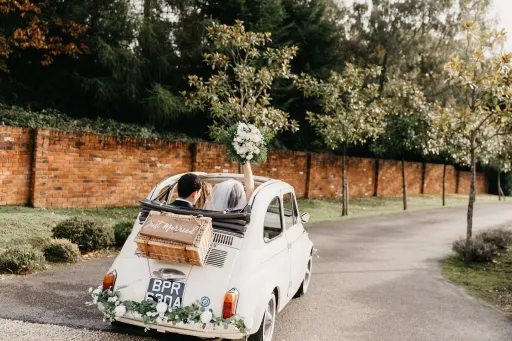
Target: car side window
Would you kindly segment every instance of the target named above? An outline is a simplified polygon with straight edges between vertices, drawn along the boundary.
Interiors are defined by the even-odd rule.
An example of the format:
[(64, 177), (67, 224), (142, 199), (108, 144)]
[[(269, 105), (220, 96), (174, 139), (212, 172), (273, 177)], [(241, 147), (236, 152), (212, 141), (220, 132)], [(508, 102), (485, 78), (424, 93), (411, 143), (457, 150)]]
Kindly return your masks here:
[(275, 197), (271, 202), (268, 207), (265, 215), (264, 222), (264, 240), (267, 242), (275, 238), (281, 234), (283, 230), (281, 218), (281, 205), (279, 197)]
[(286, 228), (288, 228), (296, 224), (297, 222), (297, 211), (295, 205), (295, 201), (292, 193), (287, 193), (283, 195), (284, 220), (284, 224)]

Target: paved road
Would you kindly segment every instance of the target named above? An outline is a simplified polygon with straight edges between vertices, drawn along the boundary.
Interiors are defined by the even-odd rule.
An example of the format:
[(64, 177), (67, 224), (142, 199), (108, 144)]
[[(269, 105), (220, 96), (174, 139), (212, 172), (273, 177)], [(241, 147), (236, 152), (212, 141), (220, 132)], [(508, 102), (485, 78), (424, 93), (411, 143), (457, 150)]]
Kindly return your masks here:
[[(438, 261), (450, 252), (451, 241), (465, 234), (465, 210), (460, 208), (417, 212), (320, 224), (309, 229), (321, 257), (315, 260), (313, 279), (307, 296), (292, 302), (278, 317), (274, 341), (366, 340), (512, 340), (512, 320), (485, 304), (470, 297), (462, 290), (452, 285), (441, 277)], [(101, 317), (95, 309), (84, 305), (86, 299), (85, 290), (94, 283), (99, 283), (112, 259), (107, 259), (79, 264), (68, 268), (19, 279), (0, 281), (0, 318), (14, 319), (32, 322), (111, 331), (111, 327), (101, 323)], [(512, 222), (512, 203), (497, 205), (481, 205), (476, 208), (475, 229)], [(5, 337), (30, 340), (17, 324), (0, 319), (0, 338)], [(57, 335), (53, 340), (70, 339), (67, 335), (70, 329), (54, 326), (42, 328), (32, 324), (25, 324), (26, 328), (45, 331), (46, 335)], [(140, 335), (139, 340), (164, 339), (162, 334), (144, 334), (140, 328), (116, 331)], [(77, 332), (76, 339), (97, 339), (97, 332)], [(117, 339), (118, 335), (108, 334), (106, 339)], [(173, 338), (175, 340), (196, 340), (191, 338)]]

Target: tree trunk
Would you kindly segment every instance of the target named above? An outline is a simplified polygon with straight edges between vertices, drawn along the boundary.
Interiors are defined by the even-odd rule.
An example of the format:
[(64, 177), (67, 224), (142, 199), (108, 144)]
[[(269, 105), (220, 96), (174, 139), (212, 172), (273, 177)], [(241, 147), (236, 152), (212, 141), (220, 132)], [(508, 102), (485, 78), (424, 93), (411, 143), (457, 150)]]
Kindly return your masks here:
[(445, 206), (445, 202), (446, 184), (446, 164), (444, 164), (443, 171), (442, 195), (442, 206)]
[(501, 195), (500, 186), (501, 188), (500, 183), (500, 172), (498, 169), (497, 174), (497, 183), (498, 191), (499, 201), (501, 201)]
[(472, 260), (471, 258), (472, 240), (472, 236), (473, 214), (474, 204), (476, 196), (475, 182), (476, 174), (476, 159), (475, 150), (474, 146), (471, 146), (471, 159), (470, 176), (471, 174), (470, 189), (469, 200), (467, 214), (467, 226), (466, 249), (466, 253), (464, 262), (466, 267), (470, 265)]
[(343, 147), (343, 151), (342, 172), (342, 216), (347, 216), (348, 214), (348, 197), (348, 188), (346, 178), (346, 146), (344, 143)]
[(407, 184), (406, 180), (405, 167), (404, 159), (402, 156), (401, 165), (402, 173), (403, 191), (403, 209), (406, 210), (407, 210)]
[(144, 0), (143, 5), (143, 16), (145, 20), (149, 20), (151, 15), (151, 0)]
[(502, 196), (503, 198), (504, 202), (505, 200), (505, 196), (501, 186), (501, 172), (502, 171), (498, 170), (498, 188), (499, 200), (501, 201)]
[(345, 205), (345, 215), (348, 216), (349, 206), (349, 197), (348, 184), (346, 181), (345, 186), (345, 198), (346, 196)]
[(239, 174), (242, 174), (243, 172), (242, 166), (243, 167), (242, 163), (239, 162), (238, 165), (238, 170)]

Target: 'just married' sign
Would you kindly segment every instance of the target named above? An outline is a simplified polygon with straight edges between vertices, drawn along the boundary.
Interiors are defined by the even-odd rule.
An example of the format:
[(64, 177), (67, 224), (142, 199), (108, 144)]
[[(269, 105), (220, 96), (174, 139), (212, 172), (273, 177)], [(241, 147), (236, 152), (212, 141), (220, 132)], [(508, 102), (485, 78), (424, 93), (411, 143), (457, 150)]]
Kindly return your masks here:
[(151, 211), (145, 221), (141, 229), (140, 233), (146, 236), (160, 238), (180, 243), (192, 245), (194, 244), (202, 226), (204, 224), (203, 220), (206, 218), (198, 218), (191, 216), (183, 216), (165, 212)]

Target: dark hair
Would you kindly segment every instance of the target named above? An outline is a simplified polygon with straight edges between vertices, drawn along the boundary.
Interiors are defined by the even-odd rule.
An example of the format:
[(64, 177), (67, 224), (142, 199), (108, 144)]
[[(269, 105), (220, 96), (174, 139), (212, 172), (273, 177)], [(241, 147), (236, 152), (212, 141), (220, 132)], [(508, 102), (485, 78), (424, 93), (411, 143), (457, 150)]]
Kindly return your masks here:
[(201, 188), (201, 182), (200, 178), (196, 175), (191, 173), (190, 173), (183, 175), (178, 181), (177, 188), (179, 197), (182, 198), (187, 198), (195, 192), (200, 190)]

